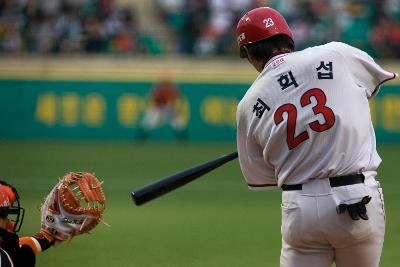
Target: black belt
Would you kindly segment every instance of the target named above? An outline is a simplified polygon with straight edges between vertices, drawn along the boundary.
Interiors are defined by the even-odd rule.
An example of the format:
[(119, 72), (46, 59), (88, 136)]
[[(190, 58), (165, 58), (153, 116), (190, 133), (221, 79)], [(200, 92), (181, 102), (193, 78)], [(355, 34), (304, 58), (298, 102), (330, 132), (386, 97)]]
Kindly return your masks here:
[[(330, 186), (333, 187), (337, 187), (355, 184), (362, 183), (364, 183), (365, 177), (363, 174), (353, 174), (349, 175), (333, 177), (329, 178)], [(290, 185), (284, 184), (280, 187), (283, 191), (302, 190), (302, 184), (296, 184)]]

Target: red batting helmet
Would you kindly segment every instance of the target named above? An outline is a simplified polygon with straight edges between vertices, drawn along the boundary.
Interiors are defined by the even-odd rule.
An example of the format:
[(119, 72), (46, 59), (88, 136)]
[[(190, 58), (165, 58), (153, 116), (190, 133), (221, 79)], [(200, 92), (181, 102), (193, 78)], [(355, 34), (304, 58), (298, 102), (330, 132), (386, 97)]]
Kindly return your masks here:
[(20, 205), (19, 196), (15, 188), (9, 184), (5, 182), (0, 180), (0, 218), (7, 220), (6, 226), (6, 230), (10, 232), (18, 232), (22, 224), (24, 216), (24, 209)]
[(275, 35), (282, 34), (286, 35), (293, 40), (293, 36), (291, 31), (285, 19), (279, 12), (272, 8), (268, 7), (260, 7), (252, 10), (245, 14), (240, 20), (237, 26), (236, 33), (237, 40), (239, 47), (247, 44), (252, 43), (271, 37)]

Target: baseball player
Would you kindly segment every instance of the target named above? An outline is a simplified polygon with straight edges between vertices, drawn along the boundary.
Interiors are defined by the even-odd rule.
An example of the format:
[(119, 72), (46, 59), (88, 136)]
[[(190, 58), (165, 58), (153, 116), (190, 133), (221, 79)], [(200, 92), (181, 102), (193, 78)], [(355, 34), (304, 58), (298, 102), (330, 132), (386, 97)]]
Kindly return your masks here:
[[(41, 208), (41, 221), (40, 232), (36, 235), (19, 238), (17, 234), (21, 227), (24, 216), (24, 210), (20, 205), (19, 196), (16, 189), (6, 182), (0, 181), (0, 267), (28, 267), (35, 266), (36, 258), (37, 254), (46, 250), (54, 245), (70, 239), (79, 234), (87, 233), (97, 225), (101, 218), (98, 212), (104, 211), (98, 208), (97, 204), (98, 200), (105, 204), (105, 199), (101, 184), (91, 173), (72, 172), (63, 177), (51, 191), (47, 197)], [(91, 206), (81, 207), (79, 201), (84, 202), (91, 203)], [(79, 188), (80, 199), (75, 197), (74, 193)], [(75, 207), (78, 212), (70, 211)]]
[(138, 139), (147, 139), (153, 130), (167, 122), (172, 128), (177, 138), (182, 140), (187, 138), (187, 120), (184, 115), (183, 104), (183, 99), (179, 90), (169, 77), (163, 77), (163, 79), (155, 85), (151, 92), (150, 99), (139, 128), (138, 135)]
[(282, 244), (280, 264), (285, 267), (320, 267), (331, 266), (334, 261), (338, 267), (367, 267), (378, 266), (384, 241), (385, 217), (382, 189), (375, 177), (381, 160), (376, 150), (376, 141), (368, 101), (378, 93), (381, 84), (396, 77), (394, 73), (384, 70), (365, 52), (340, 42), (333, 42), (299, 51), (294, 51), (293, 35), (281, 14), (272, 8), (263, 7), (250, 10), (238, 23), (236, 31), (240, 54), (260, 73), (239, 104), (237, 110), (237, 143), (241, 170), (250, 189), (256, 190), (282, 188)]
[(6, 182), (0, 181), (0, 243), (1, 251), (0, 249), (1, 262), (0, 266), (4, 267), (13, 266), (17, 267), (21, 266), (28, 267), (35, 265), (35, 256), (38, 252), (46, 250), (54, 244), (54, 238), (44, 232), (30, 237), (26, 237), (18, 238), (17, 232), (19, 231), (24, 217), (24, 209), (20, 206), (19, 197), (16, 189)]

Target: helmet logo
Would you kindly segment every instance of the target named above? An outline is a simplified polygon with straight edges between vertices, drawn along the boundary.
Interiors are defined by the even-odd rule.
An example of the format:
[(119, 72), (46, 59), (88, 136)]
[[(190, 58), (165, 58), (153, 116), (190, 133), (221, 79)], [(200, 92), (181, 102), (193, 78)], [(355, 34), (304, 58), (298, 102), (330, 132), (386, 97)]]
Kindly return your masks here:
[(8, 199), (9, 198), (7, 198), (2, 201), (4, 202), (0, 204), (0, 207), (10, 207), (11, 205)]
[(266, 18), (268, 19), (264, 19), (263, 22), (264, 23), (266, 28), (268, 28), (275, 25), (274, 24), (274, 23), (272, 19), (270, 18)]
[(237, 37), (237, 39), (239, 43), (245, 39), (245, 35), (246, 34), (242, 33)]

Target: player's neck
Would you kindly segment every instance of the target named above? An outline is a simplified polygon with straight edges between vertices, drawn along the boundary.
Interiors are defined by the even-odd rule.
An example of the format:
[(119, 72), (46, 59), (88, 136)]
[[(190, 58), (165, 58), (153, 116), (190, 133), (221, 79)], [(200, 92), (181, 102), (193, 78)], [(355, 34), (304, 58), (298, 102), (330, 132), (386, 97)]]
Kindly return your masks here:
[(293, 52), (293, 50), (288, 48), (282, 48), (278, 50), (274, 50), (270, 56), (266, 59), (262, 65), (261, 71), (260, 72), (264, 69), (265, 65), (273, 58), (276, 56), (283, 54), (289, 53)]
[(292, 50), (288, 48), (282, 48), (280, 49), (275, 49), (268, 57), (264, 59), (260, 59), (253, 56), (249, 53), (247, 54), (247, 58), (248, 60), (258, 72), (262, 72), (265, 66), (270, 59), (278, 55), (292, 52), (294, 50)]

